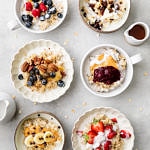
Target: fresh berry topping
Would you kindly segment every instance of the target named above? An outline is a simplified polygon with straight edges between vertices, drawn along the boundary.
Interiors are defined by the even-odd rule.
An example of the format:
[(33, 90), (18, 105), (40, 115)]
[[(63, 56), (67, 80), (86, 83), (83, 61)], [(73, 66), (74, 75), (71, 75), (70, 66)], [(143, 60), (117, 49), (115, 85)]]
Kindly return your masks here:
[(96, 132), (96, 133), (100, 132), (104, 132), (104, 126), (103, 122), (102, 122), (98, 120), (94, 119), (92, 124), (91, 125), (91, 130)]
[(42, 80), (44, 78), (42, 77), (44, 76), (40, 75), (38, 76), (39, 80)]
[(31, 2), (27, 2), (26, 1), (25, 6), (26, 11), (30, 11), (34, 8), (33, 7)]
[(47, 0), (42, 0), (42, 1), (46, 6), (47, 4)]
[(33, 84), (33, 82), (31, 81), (27, 81), (27, 86), (32, 86)]
[(58, 18), (63, 18), (63, 14), (61, 13), (59, 13), (57, 14)]
[(51, 7), (48, 9), (48, 13), (51, 14), (56, 14), (57, 11), (55, 7)]
[(35, 74), (38, 75), (39, 75), (39, 71), (36, 67), (35, 69)]
[(24, 79), (22, 74), (19, 74), (18, 77), (19, 80), (23, 80)]
[(55, 72), (50, 72), (50, 74), (49, 74), (51, 78), (55, 78), (56, 74)]
[(29, 76), (29, 79), (28, 80), (32, 82), (34, 82), (33, 76)]
[(52, 6), (53, 4), (52, 0), (47, 0), (47, 4), (48, 6)]
[(117, 119), (115, 118), (110, 119), (115, 123), (117, 123)]
[(94, 70), (94, 77), (93, 82), (102, 82), (109, 85), (119, 80), (120, 80), (120, 71), (117, 69), (111, 66), (106, 66), (108, 67), (99, 67), (99, 68)]
[(30, 28), (32, 26), (32, 22), (25, 22), (25, 26), (28, 28)]
[(115, 131), (111, 131), (107, 136), (108, 139), (110, 139), (114, 138), (117, 134)]
[(42, 1), (39, 5), (40, 10), (43, 12), (47, 11), (47, 7), (46, 6)]
[(90, 131), (87, 133), (87, 137), (86, 142), (90, 143), (88, 144), (93, 144), (95, 136), (97, 136), (97, 135), (94, 131)]
[(40, 15), (40, 10), (36, 8), (32, 10), (32, 15), (35, 17), (39, 17)]
[(64, 87), (65, 85), (64, 81), (60, 80), (57, 82), (57, 85), (60, 87)]
[(39, 21), (44, 21), (45, 20), (45, 16), (43, 15), (41, 15), (39, 19), (41, 20)]
[(32, 16), (28, 14), (29, 15), (24, 15), (23, 13), (22, 17), (22, 21), (25, 22), (32, 22), (33, 18)]
[(46, 85), (47, 84), (47, 80), (46, 79), (42, 79), (41, 81), (42, 85)]
[(111, 150), (111, 141), (106, 141), (104, 144), (104, 150)]
[(48, 19), (52, 16), (50, 14), (46, 13), (45, 16), (46, 19)]
[(33, 69), (29, 72), (31, 74), (29, 75), (34, 75), (35, 73)]
[(94, 150), (102, 150), (101, 147), (98, 147)]
[(39, 0), (31, 0), (35, 3), (36, 2), (39, 2)]
[(131, 136), (131, 135), (128, 131), (124, 130), (121, 130), (120, 133), (120, 137), (123, 138), (130, 138)]
[(39, 8), (39, 3), (37, 2), (34, 3), (34, 8)]

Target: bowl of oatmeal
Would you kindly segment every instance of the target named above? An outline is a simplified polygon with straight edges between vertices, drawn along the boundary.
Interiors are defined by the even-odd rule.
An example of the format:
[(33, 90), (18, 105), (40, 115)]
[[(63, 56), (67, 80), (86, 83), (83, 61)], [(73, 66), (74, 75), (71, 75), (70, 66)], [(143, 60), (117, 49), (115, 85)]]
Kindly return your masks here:
[(127, 53), (124, 50), (117, 46), (109, 44), (102, 44), (104, 45), (99, 45), (93, 48), (86, 53), (83, 58), (81, 64), (80, 69), (80, 73), (82, 81), (85, 87), (93, 94), (97, 96), (106, 97), (110, 97), (115, 96), (123, 92), (129, 85), (132, 79), (133, 75), (133, 64), (140, 62), (142, 59), (140, 54), (135, 55), (131, 57), (129, 57)]
[(62, 126), (58, 119), (52, 113), (46, 112), (35, 112), (37, 113), (33, 113), (27, 116), (21, 120), (16, 129), (14, 139), (16, 150), (36, 150), (34, 149), (43, 150), (50, 150), (48, 149), (55, 150), (62, 150), (64, 145), (65, 139), (64, 131)]
[(64, 20), (66, 16), (68, 8), (68, 4), (67, 0), (16, 0), (14, 8), (15, 8), (15, 14), (16, 20), (11, 20), (13, 21), (8, 22), (8, 27), (12, 30), (14, 30), (18, 28), (18, 27), (22, 27), (26, 30), (30, 32), (37, 33), (45, 33), (53, 30), (57, 28)]
[(84, 22), (92, 29), (98, 32), (112, 32), (117, 30), (121, 27), (123, 26), (123, 25), (126, 21), (128, 17), (130, 9), (130, 0), (80, 0), (79, 3), (79, 7), (81, 16)]
[(107, 107), (102, 107), (98, 108), (95, 108), (83, 114), (75, 123), (72, 133), (72, 144), (73, 150), (124, 150), (132, 150), (134, 145), (134, 141), (135, 137), (134, 136), (134, 132), (130, 122), (129, 121), (125, 116), (124, 114), (113, 108)]
[(17, 54), (16, 54), (12, 63), (11, 73), (12, 75), (12, 80), (16, 89), (26, 98), (32, 101), (33, 102), (37, 102), (41, 103), (46, 102), (50, 102), (57, 99), (61, 96), (65, 94), (65, 93), (69, 88), (72, 81), (74, 72), (73, 68), (73, 64), (71, 59), (69, 55), (64, 48), (59, 45), (59, 44), (49, 40), (39, 40), (35, 41), (32, 41), (26, 44), (21, 48), (19, 50)]

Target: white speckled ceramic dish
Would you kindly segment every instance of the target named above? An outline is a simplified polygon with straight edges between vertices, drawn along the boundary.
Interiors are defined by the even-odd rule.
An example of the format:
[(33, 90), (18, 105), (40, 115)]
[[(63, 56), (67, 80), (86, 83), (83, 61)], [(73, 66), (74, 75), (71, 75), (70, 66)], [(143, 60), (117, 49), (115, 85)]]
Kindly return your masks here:
[(24, 137), (25, 139), (23, 132), (23, 125), (26, 120), (30, 119), (34, 119), (40, 117), (49, 121), (52, 122), (58, 126), (59, 126), (59, 134), (60, 134), (62, 138), (61, 142), (57, 143), (57, 146), (52, 150), (62, 150), (64, 145), (65, 140), (65, 136), (63, 128), (61, 124), (57, 118), (51, 113), (47, 112), (35, 112), (37, 113), (33, 113), (27, 116), (20, 121), (16, 129), (14, 139), (16, 150), (26, 150), (26, 147), (24, 143)]
[[(84, 56), (81, 62), (80, 71), (81, 78), (84, 85), (88, 91), (97, 96), (104, 97), (112, 97), (121, 94), (129, 85), (132, 79), (133, 75), (133, 64), (135, 64), (141, 61), (142, 59), (141, 55), (139, 54), (137, 54), (131, 57), (129, 57), (127, 53), (121, 48), (117, 46), (109, 44), (101, 44), (89, 50)], [(89, 81), (88, 77), (90, 73), (90, 57), (101, 54), (101, 50), (108, 48), (106, 49), (112, 48), (110, 49), (115, 49), (120, 53), (126, 58), (127, 65), (125, 73), (125, 77), (122, 83), (117, 86), (117, 87), (106, 92), (101, 92), (98, 90), (94, 88), (95, 84), (91, 84)]]
[[(52, 41), (48, 40), (36, 40), (38, 41), (33, 41), (29, 43), (24, 45), (23, 47), (19, 49), (18, 53), (16, 54), (12, 63), (11, 73), (12, 75), (12, 80), (14, 83), (15, 88), (26, 98), (34, 102), (38, 102), (41, 103), (46, 102), (50, 102), (57, 99), (64, 94), (68, 89), (73, 79), (74, 70), (72, 61), (70, 57), (63, 47), (62, 47), (58, 44)], [(53, 51), (56, 52), (61, 52), (61, 53), (63, 56), (63, 60), (66, 72), (66, 76), (64, 78), (65, 85), (63, 88), (57, 87), (58, 88), (48, 90), (48, 89), (44, 92), (43, 93), (35, 91), (32, 91), (31, 89), (24, 85), (24, 81), (22, 80), (18, 80), (18, 76), (21, 72), (20, 68), (26, 58), (32, 54), (39, 54), (45, 49), (46, 49), (49, 48)]]
[(63, 7), (63, 18), (59, 19), (57, 22), (52, 25), (51, 25), (45, 30), (40, 30), (36, 28), (27, 28), (24, 24), (21, 18), (21, 14), (22, 14), (21, 12), (22, 6), (24, 2), (23, 0), (15, 0), (14, 5), (14, 11), (16, 19), (17, 20), (12, 20), (8, 22), (8, 27), (9, 29), (14, 30), (20, 27), (22, 27), (26, 30), (33, 33), (44, 33), (49, 32), (57, 28), (64, 20), (67, 14), (68, 8), (68, 1), (66, 0), (53, 0), (54, 4), (57, 4), (61, 3)]
[[(107, 12), (105, 8), (104, 14), (105, 15), (101, 16), (96, 12), (93, 11), (93, 6), (94, 6), (93, 4), (97, 3), (97, 4), (96, 4), (98, 8), (98, 5), (99, 5), (99, 9), (98, 10), (100, 11), (101, 4), (99, 4), (101, 2), (94, 0), (79, 0), (79, 9), (82, 19), (86, 25), (92, 29), (98, 32), (112, 32), (117, 30), (123, 26), (127, 19), (129, 15), (130, 9), (130, 0), (122, 0), (122, 2), (122, 4), (120, 4), (121, 0), (114, 1), (118, 6), (118, 4), (120, 5), (119, 8), (123, 3), (124, 5), (125, 10), (121, 15), (121, 17), (120, 17), (120, 13), (119, 15), (118, 10), (114, 10), (114, 12), (113, 16), (111, 12), (110, 14), (108, 9)], [(98, 21), (99, 19), (103, 24), (102, 28), (100, 29), (97, 28), (92, 26), (91, 21), (93, 24), (93, 20), (95, 21), (94, 17), (95, 19), (96, 17)], [(86, 14), (84, 13), (83, 8), (87, 9), (85, 10)], [(90, 9), (89, 4), (90, 3), (92, 7)], [(106, 2), (107, 2), (107, 6), (108, 5), (108, 1), (103, 1)], [(90, 18), (90, 20), (88, 19), (87, 21), (87, 18)], [(121, 18), (117, 19), (119, 17)], [(108, 21), (109, 20), (111, 21)], [(109, 22), (111, 23), (108, 23)]]
[(125, 140), (124, 141), (124, 146), (123, 150), (132, 150), (132, 149), (134, 145), (134, 141), (135, 137), (134, 136), (134, 132), (132, 127), (129, 121), (125, 116), (125, 115), (121, 113), (117, 110), (113, 108), (109, 107), (101, 107), (99, 108), (95, 108), (87, 112), (80, 117), (76, 122), (73, 129), (72, 134), (72, 144), (73, 150), (87, 150), (84, 143), (83, 145), (81, 142), (81, 137), (78, 135), (77, 135), (76, 131), (81, 131), (86, 127), (84, 126), (88, 126), (92, 121), (96, 115), (105, 115), (111, 118), (116, 118), (118, 122), (119, 128), (122, 129), (127, 130), (131, 133), (131, 137), (129, 139)]

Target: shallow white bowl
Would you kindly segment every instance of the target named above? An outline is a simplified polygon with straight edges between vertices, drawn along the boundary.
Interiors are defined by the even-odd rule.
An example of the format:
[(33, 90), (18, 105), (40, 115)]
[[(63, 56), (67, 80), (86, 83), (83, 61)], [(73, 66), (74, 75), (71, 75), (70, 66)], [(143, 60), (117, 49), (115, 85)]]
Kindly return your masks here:
[[(121, 48), (115, 45), (107, 44), (101, 44), (89, 50), (84, 56), (81, 62), (80, 71), (80, 73), (81, 79), (84, 85), (88, 91), (97, 96), (104, 97), (112, 97), (121, 94), (129, 85), (132, 79), (133, 75), (133, 64), (140, 62), (142, 59), (140, 54), (135, 55), (131, 57), (129, 57), (127, 53)], [(127, 64), (125, 79), (124, 80), (119, 87), (117, 87), (114, 89), (107, 92), (99, 92), (95, 91), (92, 89), (87, 77), (87, 74), (90, 74), (90, 61), (89, 57), (92, 56), (94, 56), (100, 54), (102, 48), (113, 48), (117, 50), (119, 52), (126, 58)]]
[[(46, 119), (50, 121), (52, 121), (59, 126), (60, 126), (60, 132), (62, 137), (62, 141), (60, 145), (54, 149), (52, 150), (62, 150), (64, 145), (65, 140), (65, 136), (63, 128), (61, 124), (57, 118), (57, 117), (52, 114), (53, 113), (45, 112), (35, 112), (37, 113), (33, 113), (23, 118), (19, 123), (17, 127), (15, 132), (14, 141), (16, 149), (17, 150), (26, 150), (26, 148), (24, 144), (24, 139), (23, 128), (23, 124), (26, 120), (36, 118), (40, 116), (41, 117)], [(52, 118), (54, 119), (51, 119)]]
[(124, 149), (122, 150), (132, 150), (132, 149), (134, 145), (134, 139), (135, 139), (134, 135), (134, 131), (129, 121), (124, 114), (123, 114), (117, 110), (113, 108), (109, 107), (99, 107), (88, 111), (88, 112), (85, 113), (75, 122), (74, 127), (72, 131), (72, 138), (71, 136), (73, 150), (86, 150), (86, 146), (81, 143), (81, 137), (78, 135), (77, 135), (76, 131), (83, 131), (84, 127), (88, 125), (92, 122), (94, 117), (98, 114), (106, 115), (107, 116), (111, 118), (116, 118), (118, 122), (119, 128), (122, 129), (129, 131), (131, 134), (131, 138), (125, 140)]
[[(61, 96), (64, 95), (67, 90), (68, 90), (73, 79), (74, 70), (72, 61), (69, 55), (64, 48), (59, 45), (59, 44), (49, 40), (39, 40), (35, 41), (32, 41), (26, 44), (21, 48), (20, 48), (18, 52), (14, 57), (14, 59), (12, 63), (11, 73), (12, 75), (12, 80), (16, 89), (26, 98), (34, 102), (38, 102), (41, 103), (46, 102), (50, 102), (57, 99)], [(21, 70), (20, 68), (25, 59), (26, 58), (32, 54), (40, 54), (44, 49), (48, 49), (46, 48), (52, 48), (50, 49), (57, 52), (61, 52), (63, 55), (63, 59), (65, 67), (66, 73), (66, 75), (64, 79), (65, 83), (65, 87), (62, 88), (58, 87), (54, 89), (48, 90), (42, 93), (35, 91), (30, 91), (32, 90), (24, 85), (24, 80), (18, 80), (18, 76), (21, 72)]]

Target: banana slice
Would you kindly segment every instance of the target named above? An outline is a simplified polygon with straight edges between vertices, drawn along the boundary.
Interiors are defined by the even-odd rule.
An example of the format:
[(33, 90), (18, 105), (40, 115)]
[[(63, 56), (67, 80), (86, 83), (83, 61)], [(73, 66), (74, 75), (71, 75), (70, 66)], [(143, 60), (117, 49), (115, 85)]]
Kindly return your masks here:
[(31, 147), (35, 146), (35, 144), (34, 139), (32, 135), (30, 135), (26, 137), (24, 142), (27, 147)]
[(34, 140), (36, 144), (43, 144), (44, 142), (44, 133), (38, 133), (36, 134), (35, 135)]
[(45, 131), (44, 137), (44, 141), (50, 143), (48, 142), (53, 142), (54, 138), (53, 133), (49, 131), (47, 131), (46, 133)]

